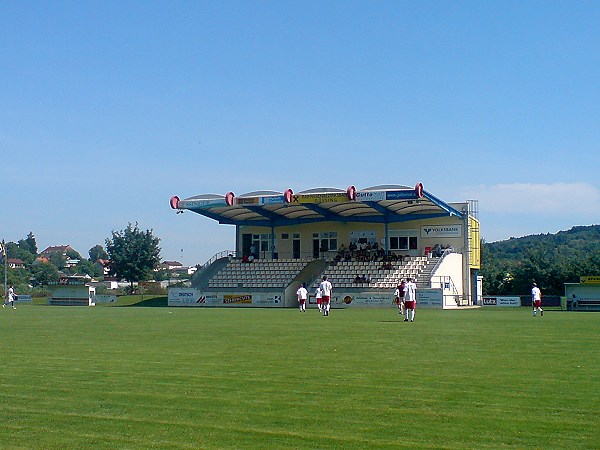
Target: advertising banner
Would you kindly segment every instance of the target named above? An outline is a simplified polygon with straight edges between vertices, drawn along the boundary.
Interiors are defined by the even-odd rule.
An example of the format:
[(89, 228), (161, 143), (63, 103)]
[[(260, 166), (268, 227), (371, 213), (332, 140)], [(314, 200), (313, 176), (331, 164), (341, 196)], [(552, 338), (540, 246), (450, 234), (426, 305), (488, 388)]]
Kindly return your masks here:
[(168, 288), (168, 306), (195, 306), (202, 303), (205, 303), (205, 298), (198, 289), (192, 288)]
[(416, 293), (417, 295), (417, 307), (430, 307), (443, 308), (443, 293), (442, 289), (426, 288), (428, 289), (417, 289)]
[(31, 303), (32, 301), (32, 296), (28, 294), (20, 294), (16, 296), (15, 302), (24, 303)]
[(356, 192), (356, 200), (359, 201), (363, 202), (374, 201), (379, 201), (386, 200), (386, 195), (385, 191), (379, 191), (373, 192), (367, 191), (363, 192), (360, 191)]
[(414, 190), (410, 190), (388, 191), (386, 193), (386, 200), (398, 200), (413, 199), (417, 199), (417, 196)]
[(214, 207), (215, 206), (226, 206), (226, 202), (225, 199), (218, 198), (220, 199), (189, 200), (180, 200), (178, 203), (178, 208), (197, 209)]
[(456, 224), (452, 225), (424, 225), (420, 227), (421, 233), (421, 238), (458, 238), (462, 237), (462, 224)]
[(483, 297), (482, 306), (492, 306), (513, 307), (520, 307), (520, 297), (516, 296), (499, 296), (495, 297)]
[(94, 296), (95, 303), (115, 303), (117, 300), (117, 296), (115, 295), (102, 294), (98, 294)]
[(581, 276), (580, 279), (580, 283), (583, 284), (600, 284), (600, 276)]
[(283, 306), (283, 297), (281, 294), (265, 293), (254, 293), (253, 296), (253, 305), (260, 306)]
[(282, 294), (276, 293), (267, 293), (263, 292), (253, 293), (202, 292), (194, 288), (170, 288), (168, 291), (168, 306), (185, 306), (190, 307), (213, 306), (283, 306), (283, 298)]
[[(395, 305), (393, 293), (391, 291), (388, 293), (353, 293), (333, 295), (331, 299), (331, 305), (335, 307), (347, 307), (354, 306), (358, 307), (387, 306)], [(442, 308), (442, 289), (419, 289), (417, 292), (417, 307), (427, 307)], [(309, 298), (309, 305), (317, 305), (316, 300), (312, 294)]]
[(309, 203), (313, 204), (326, 203), (341, 203), (346, 202), (349, 200), (346, 193), (320, 193), (318, 194), (296, 194), (292, 195), (292, 203)]
[(237, 197), (235, 201), (236, 205), (258, 205), (259, 203), (259, 197)]
[(236, 304), (252, 304), (252, 294), (225, 294), (223, 297), (223, 302), (225, 305)]
[[(391, 305), (393, 296), (389, 294), (367, 293), (356, 293), (358, 294), (337, 295), (339, 296), (334, 295), (331, 300), (331, 305), (336, 307), (340, 306), (344, 307), (352, 305), (353, 306), (386, 306)], [(309, 303), (316, 304), (316, 301), (313, 297)]]
[(269, 197), (260, 197), (259, 202), (260, 205), (281, 204), (285, 204), (285, 200), (284, 196), (273, 196)]

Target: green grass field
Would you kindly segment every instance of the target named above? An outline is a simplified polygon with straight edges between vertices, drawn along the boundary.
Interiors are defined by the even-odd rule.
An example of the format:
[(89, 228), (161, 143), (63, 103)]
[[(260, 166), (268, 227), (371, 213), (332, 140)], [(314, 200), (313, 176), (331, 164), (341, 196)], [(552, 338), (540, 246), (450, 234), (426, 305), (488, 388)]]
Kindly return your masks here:
[(532, 318), (529, 308), (446, 311), (420, 309), (414, 323), (403, 323), (393, 308), (333, 310), (328, 318), (311, 309), (303, 314), (294, 309), (181, 309), (161, 307), (52, 307), (32, 305), (0, 311), (0, 388), (0, 448), (141, 448), (222, 449), (249, 448), (288, 449), (446, 448), (600, 448), (600, 313), (547, 311), (544, 317)]

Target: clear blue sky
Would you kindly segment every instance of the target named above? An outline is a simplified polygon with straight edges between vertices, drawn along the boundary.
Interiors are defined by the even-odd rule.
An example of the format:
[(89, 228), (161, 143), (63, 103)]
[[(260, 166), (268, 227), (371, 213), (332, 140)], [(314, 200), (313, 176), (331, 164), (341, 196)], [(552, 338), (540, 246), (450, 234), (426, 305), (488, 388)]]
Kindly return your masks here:
[(425, 189), (448, 202), (478, 199), (483, 238), (492, 241), (600, 223), (600, 3), (588, 1), (377, 1), (216, 1), (71, 1), (5, 1), (0, 3), (0, 126), (2, 219), (0, 238), (15, 242), (33, 231), (39, 246), (70, 244), (87, 258), (89, 249), (132, 222), (160, 237), (163, 259), (177, 259), (186, 264), (203, 263), (216, 252), (234, 247), (234, 229), (190, 212), (176, 216), (169, 206), (169, 197), (233, 191), (238, 195), (259, 189), (299, 191), (315, 187), (362, 188), (379, 184), (424, 184)]

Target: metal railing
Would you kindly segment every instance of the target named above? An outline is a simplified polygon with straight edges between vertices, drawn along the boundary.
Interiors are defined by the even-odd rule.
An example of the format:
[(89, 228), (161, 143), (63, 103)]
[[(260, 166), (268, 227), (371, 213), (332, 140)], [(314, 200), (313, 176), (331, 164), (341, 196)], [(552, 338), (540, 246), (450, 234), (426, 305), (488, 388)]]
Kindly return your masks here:
[[(461, 296), (456, 288), (455, 284), (451, 276), (446, 275), (444, 276), (435, 276), (431, 277), (431, 286), (438, 284), (441, 289), (442, 289), (444, 301), (444, 305), (446, 305), (446, 299), (450, 298), (455, 302), (457, 306), (464, 306)], [(447, 291), (451, 292), (448, 294), (444, 293)]]
[(206, 262), (202, 265), (198, 267), (198, 272), (202, 271), (203, 270), (219, 259), (229, 256), (234, 257), (236, 257), (237, 252), (234, 250), (227, 250), (216, 253), (215, 255), (214, 255)]
[(434, 266), (431, 270), (431, 274), (436, 273), (434, 272), (438, 269), (442, 262), (445, 257), (446, 256), (451, 253), (461, 253), (460, 248), (454, 247), (451, 247), (444, 249), (443, 253)]

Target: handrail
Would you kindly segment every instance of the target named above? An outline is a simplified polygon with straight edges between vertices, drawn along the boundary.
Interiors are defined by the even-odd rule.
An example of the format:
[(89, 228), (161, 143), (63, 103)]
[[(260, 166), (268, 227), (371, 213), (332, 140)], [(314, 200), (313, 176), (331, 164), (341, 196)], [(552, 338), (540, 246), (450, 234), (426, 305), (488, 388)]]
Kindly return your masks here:
[[(458, 290), (457, 290), (454, 282), (453, 281), (452, 277), (448, 275), (438, 275), (440, 276), (435, 276), (431, 277), (432, 283), (437, 282), (441, 284), (443, 283), (444, 285), (447, 281), (449, 285), (449, 289), (451, 289), (454, 295), (459, 295)], [(442, 290), (445, 290), (445, 286), (443, 286), (442, 285)], [(433, 280), (436, 279), (435, 281)]]
[(460, 253), (458, 250), (453, 247), (449, 247), (449, 248), (444, 249), (443, 253), (434, 266), (431, 270), (431, 274), (436, 273), (434, 272), (438, 269), (442, 262), (445, 257), (446, 256), (451, 253)]
[(450, 294), (443, 294), (443, 298), (446, 299), (446, 297), (452, 297), (458, 307), (462, 305), (460, 297), (462, 296), (458, 292), (451, 276), (447, 275), (443, 276), (438, 276), (432, 277), (432, 282), (431, 280), (432, 285), (438, 281), (433, 281), (434, 278), (438, 279), (441, 287), (443, 293), (446, 289), (445, 285), (447, 282), (452, 293)]
[(237, 252), (234, 250), (226, 250), (217, 253), (211, 257), (208, 261), (199, 267), (198, 268), (199, 271), (204, 269), (209, 266), (216, 261), (226, 256), (231, 256), (235, 257)]

